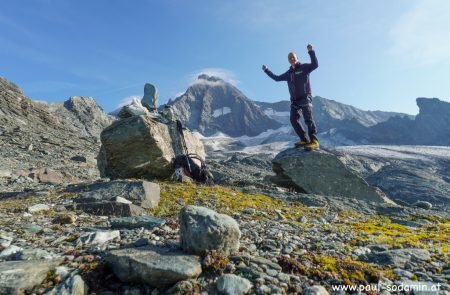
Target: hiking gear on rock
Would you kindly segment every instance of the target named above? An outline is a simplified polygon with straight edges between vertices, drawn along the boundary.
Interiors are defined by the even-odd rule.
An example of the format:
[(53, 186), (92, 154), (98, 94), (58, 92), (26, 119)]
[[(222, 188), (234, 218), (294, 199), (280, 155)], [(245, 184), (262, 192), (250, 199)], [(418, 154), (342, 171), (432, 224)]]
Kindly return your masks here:
[[(187, 155), (177, 155), (174, 161), (175, 174), (175, 178), (180, 181), (185, 177), (188, 177), (198, 182), (207, 184), (208, 185), (213, 185), (213, 176), (207, 168), (203, 161), (198, 155), (194, 154), (189, 154)], [(195, 161), (193, 160), (198, 160), (200, 163), (200, 165)]]
[[(177, 129), (180, 135), (182, 145), (184, 153), (183, 155), (177, 155), (174, 160), (175, 175), (176, 179), (181, 181), (184, 175), (191, 178), (198, 182), (207, 184), (208, 185), (213, 185), (213, 176), (206, 166), (204, 162), (198, 155), (194, 154), (189, 154), (184, 136), (182, 123), (176, 119)], [(201, 164), (199, 165), (194, 159), (198, 161)]]
[(309, 144), (305, 145), (304, 149), (310, 151), (314, 150), (318, 150), (320, 149), (320, 145), (318, 140), (316, 138), (312, 140)]
[(309, 53), (311, 59), (311, 63), (306, 63), (302, 64), (299, 62), (295, 64), (295, 67), (291, 67), (284, 73), (278, 76), (278, 75), (273, 74), (267, 67), (264, 71), (269, 77), (276, 81), (287, 81), (291, 99), (291, 101), (297, 101), (302, 106), (311, 104), (306, 99), (307, 95), (311, 95), (311, 88), (309, 78), (309, 74), (318, 67), (318, 61), (313, 50), (307, 52)]

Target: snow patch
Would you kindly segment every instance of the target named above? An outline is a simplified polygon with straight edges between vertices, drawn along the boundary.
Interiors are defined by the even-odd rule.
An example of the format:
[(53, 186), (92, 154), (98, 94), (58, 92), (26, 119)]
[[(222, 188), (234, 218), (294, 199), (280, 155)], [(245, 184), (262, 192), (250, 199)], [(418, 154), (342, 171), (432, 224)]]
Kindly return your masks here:
[(228, 107), (224, 107), (214, 110), (212, 115), (215, 119), (216, 118), (220, 116), (227, 115), (225, 114), (231, 113), (231, 109)]

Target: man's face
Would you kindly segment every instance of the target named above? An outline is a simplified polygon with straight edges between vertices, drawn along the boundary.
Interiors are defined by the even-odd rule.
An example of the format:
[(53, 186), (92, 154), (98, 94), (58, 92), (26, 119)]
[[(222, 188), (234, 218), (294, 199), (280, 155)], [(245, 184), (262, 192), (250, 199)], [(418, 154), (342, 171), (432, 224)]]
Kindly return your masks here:
[(292, 67), (293, 66), (298, 62), (298, 60), (297, 55), (294, 53), (292, 52), (288, 54), (288, 60)]

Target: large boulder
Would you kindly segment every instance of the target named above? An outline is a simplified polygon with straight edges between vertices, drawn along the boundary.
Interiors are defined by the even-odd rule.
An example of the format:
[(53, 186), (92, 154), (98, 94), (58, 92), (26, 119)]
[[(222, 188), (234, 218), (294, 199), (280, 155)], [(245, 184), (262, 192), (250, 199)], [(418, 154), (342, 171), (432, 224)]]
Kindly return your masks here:
[[(106, 176), (113, 178), (153, 177), (160, 178), (169, 178), (173, 172), (172, 161), (175, 156), (184, 153), (181, 137), (177, 130), (175, 122), (164, 124), (153, 119), (147, 116), (134, 116), (116, 122), (104, 130), (101, 135), (102, 147), (103, 167), (99, 167), (101, 172), (102, 170)], [(203, 145), (193, 134), (185, 129), (184, 136), (187, 148), (190, 153), (194, 153), (205, 159), (205, 153)]]
[(239, 241), (241, 234), (237, 222), (229, 216), (223, 214), (219, 214), (214, 211), (204, 207), (194, 206), (186, 206), (181, 209), (179, 216), (180, 226), (180, 243), (182, 248), (189, 253), (204, 255), (209, 251), (215, 251), (222, 254), (227, 255), (236, 253), (239, 248)]
[(277, 175), (272, 177), (271, 181), (278, 185), (294, 189), (300, 192), (311, 194), (359, 199), (369, 202), (382, 203), (386, 202), (393, 203), (379, 190), (368, 185), (366, 181), (351, 171), (333, 154), (322, 150), (320, 151), (307, 152), (302, 149), (288, 149), (278, 154), (272, 162), (274, 171)]

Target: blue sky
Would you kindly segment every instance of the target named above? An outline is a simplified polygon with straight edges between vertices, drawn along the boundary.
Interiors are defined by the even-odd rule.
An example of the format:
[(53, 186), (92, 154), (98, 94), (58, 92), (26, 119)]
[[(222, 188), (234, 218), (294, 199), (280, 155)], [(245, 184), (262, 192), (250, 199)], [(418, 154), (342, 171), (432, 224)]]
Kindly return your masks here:
[(31, 99), (62, 102), (74, 95), (92, 96), (107, 111), (111, 111), (134, 96), (142, 97), (144, 84), (150, 82), (159, 89), (161, 104), (185, 91), (199, 73), (204, 72), (218, 75), (233, 83), (250, 99), (273, 102), (289, 98), (285, 82), (275, 83), (261, 71), (261, 65), (266, 64), (275, 73), (281, 73), (288, 69), (287, 52), (296, 51), (301, 61), (309, 62), (306, 47), (309, 42), (315, 47), (320, 67), (311, 74), (313, 94), (328, 98), (366, 110), (392, 111), (417, 114), (418, 109), (414, 100), (418, 97), (436, 97), (450, 102), (450, 23), (448, 16), (450, 0), (380, 0), (374, 1), (344, 0), (340, 1), (266, 0), (253, 1), (177, 0), (131, 0), (127, 1), (109, 0), (0, 0), (0, 76), (18, 84)]

